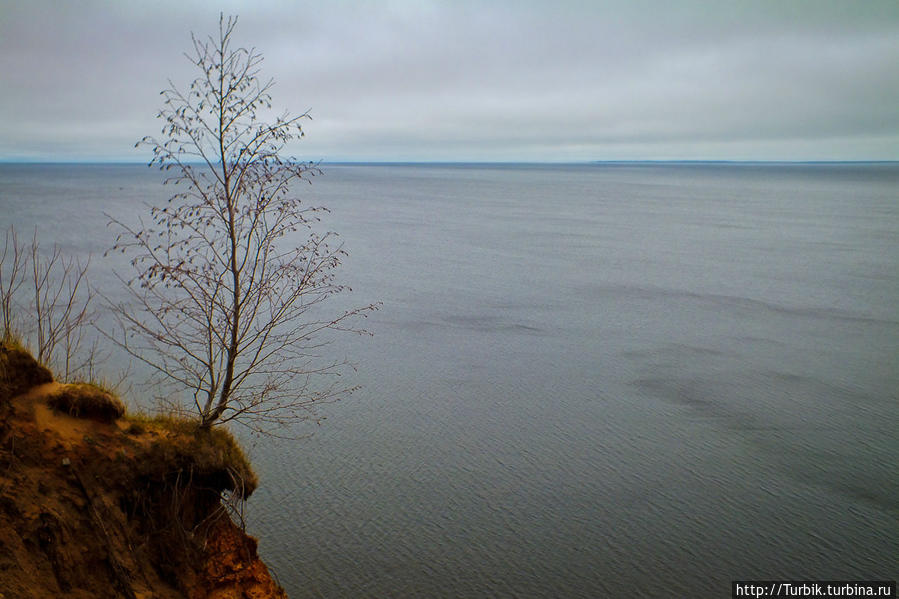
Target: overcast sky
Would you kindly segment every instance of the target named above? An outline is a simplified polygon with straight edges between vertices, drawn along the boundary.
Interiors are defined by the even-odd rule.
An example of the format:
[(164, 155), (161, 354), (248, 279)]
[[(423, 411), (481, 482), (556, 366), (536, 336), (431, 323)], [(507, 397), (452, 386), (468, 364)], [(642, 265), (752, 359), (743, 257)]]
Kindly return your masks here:
[(167, 2), (0, 0), (0, 160), (147, 160), (147, 148), (132, 149), (136, 139), (159, 131), (155, 116), (167, 79), (184, 88), (195, 76), (183, 54), (190, 46), (190, 31), (206, 35), (216, 30), (219, 11), (239, 15), (236, 42), (257, 48), (265, 57), (263, 74), (275, 78), (274, 104), (293, 112), (312, 111), (306, 138), (290, 151), (303, 159), (397, 161), (562, 161), (637, 159), (830, 160), (899, 159), (899, 0), (701, 2), (612, 0), (532, 2), (527, 0), (465, 1)]

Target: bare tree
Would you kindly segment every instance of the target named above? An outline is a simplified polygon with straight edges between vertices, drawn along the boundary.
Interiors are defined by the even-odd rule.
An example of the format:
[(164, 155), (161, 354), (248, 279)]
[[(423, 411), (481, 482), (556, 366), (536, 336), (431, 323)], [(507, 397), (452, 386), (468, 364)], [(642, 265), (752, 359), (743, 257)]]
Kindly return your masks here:
[(30, 305), (34, 318), (35, 339), (38, 361), (50, 365), (65, 381), (86, 370), (93, 370), (97, 348), (96, 344), (87, 344), (87, 329), (92, 320), (91, 305), (95, 296), (86, 279), (90, 260), (81, 262), (74, 258), (64, 256), (60, 248), (55, 244), (47, 255), (41, 253), (36, 230), (30, 248), (30, 265), (32, 300)]
[(150, 208), (150, 220), (134, 226), (112, 220), (122, 230), (113, 249), (131, 255), (135, 276), (126, 280), (133, 302), (116, 308), (120, 329), (114, 338), (133, 356), (150, 366), (159, 376), (190, 392), (202, 428), (233, 420), (256, 430), (270, 432), (273, 426), (308, 417), (313, 403), (334, 399), (351, 390), (328, 378), (339, 375), (346, 362), (323, 359), (318, 352), (328, 341), (322, 335), (331, 330), (353, 330), (351, 320), (376, 308), (372, 305), (327, 316), (319, 304), (346, 288), (336, 283), (335, 269), (345, 254), (331, 233), (319, 234), (312, 228), (323, 208), (306, 206), (291, 191), (291, 185), (318, 174), (318, 166), (279, 155), (288, 142), (303, 136), (301, 123), (309, 114), (284, 115), (263, 123), (260, 112), (270, 110), (272, 81), (258, 78), (262, 56), (254, 50), (231, 46), (236, 17), (220, 17), (218, 36), (201, 40), (192, 35), (193, 48), (188, 57), (201, 73), (183, 93), (170, 81), (158, 117), (163, 121), (162, 138), (146, 137), (140, 142), (153, 148), (152, 165), (174, 173), (165, 181), (181, 187), (165, 205)]
[(79, 377), (93, 378), (99, 357), (96, 339), (89, 334), (94, 315), (92, 307), (95, 296), (87, 281), (87, 276), (90, 260), (82, 261), (64, 255), (60, 247), (54, 244), (49, 252), (42, 252), (36, 229), (30, 244), (20, 242), (14, 228), (10, 228), (5, 234), (3, 251), (0, 255), (0, 318), (3, 328), (3, 338), (8, 341), (18, 338), (31, 346), (38, 361), (49, 366), (64, 382)]
[(19, 242), (14, 228), (10, 227), (5, 233), (3, 250), (0, 256), (0, 323), (2, 323), (2, 341), (8, 341), (14, 338), (19, 331), (16, 330), (16, 311), (14, 300), (19, 290), (25, 281), (25, 275), (27, 256), (25, 247)]

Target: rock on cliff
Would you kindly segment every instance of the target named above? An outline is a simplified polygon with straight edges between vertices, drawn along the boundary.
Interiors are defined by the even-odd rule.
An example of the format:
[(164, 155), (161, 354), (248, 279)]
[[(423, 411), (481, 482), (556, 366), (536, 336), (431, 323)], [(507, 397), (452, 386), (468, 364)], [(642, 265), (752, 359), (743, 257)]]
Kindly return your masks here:
[(238, 526), (225, 498), (232, 498), (231, 507), (254, 490), (256, 479), (232, 437), (223, 430), (198, 436), (188, 423), (172, 419), (123, 417), (124, 410), (116, 398), (91, 385), (63, 385), (52, 382), (52, 375), (21, 349), (0, 343), (0, 599), (89, 598), (168, 599), (287, 599), (257, 555), (256, 542)]

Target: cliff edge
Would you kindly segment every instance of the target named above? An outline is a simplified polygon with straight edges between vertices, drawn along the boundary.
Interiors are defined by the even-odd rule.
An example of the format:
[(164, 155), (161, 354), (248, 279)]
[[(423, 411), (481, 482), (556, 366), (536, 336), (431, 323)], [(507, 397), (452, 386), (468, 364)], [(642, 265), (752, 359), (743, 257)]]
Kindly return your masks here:
[(287, 599), (258, 556), (256, 541), (238, 526), (240, 501), (256, 487), (256, 478), (234, 439), (223, 429), (201, 434), (186, 420), (127, 416), (118, 398), (91, 384), (64, 385), (53, 381), (52, 374), (21, 348), (0, 342), (0, 599), (88, 598), (163, 599)]

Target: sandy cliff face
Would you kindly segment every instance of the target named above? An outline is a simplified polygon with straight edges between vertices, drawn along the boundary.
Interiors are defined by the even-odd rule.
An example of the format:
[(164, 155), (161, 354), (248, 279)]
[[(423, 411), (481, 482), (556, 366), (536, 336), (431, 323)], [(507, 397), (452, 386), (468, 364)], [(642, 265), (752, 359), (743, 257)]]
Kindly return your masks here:
[(52, 381), (52, 376), (25, 353), (0, 344), (0, 599), (90, 598), (165, 599), (287, 599), (256, 554), (256, 540), (246, 535), (222, 506), (222, 493), (249, 493), (256, 484), (250, 472), (243, 472), (220, 439), (203, 440), (174, 428), (116, 418), (116, 411), (80, 409), (90, 403), (67, 404), (58, 398), (76, 391)]

